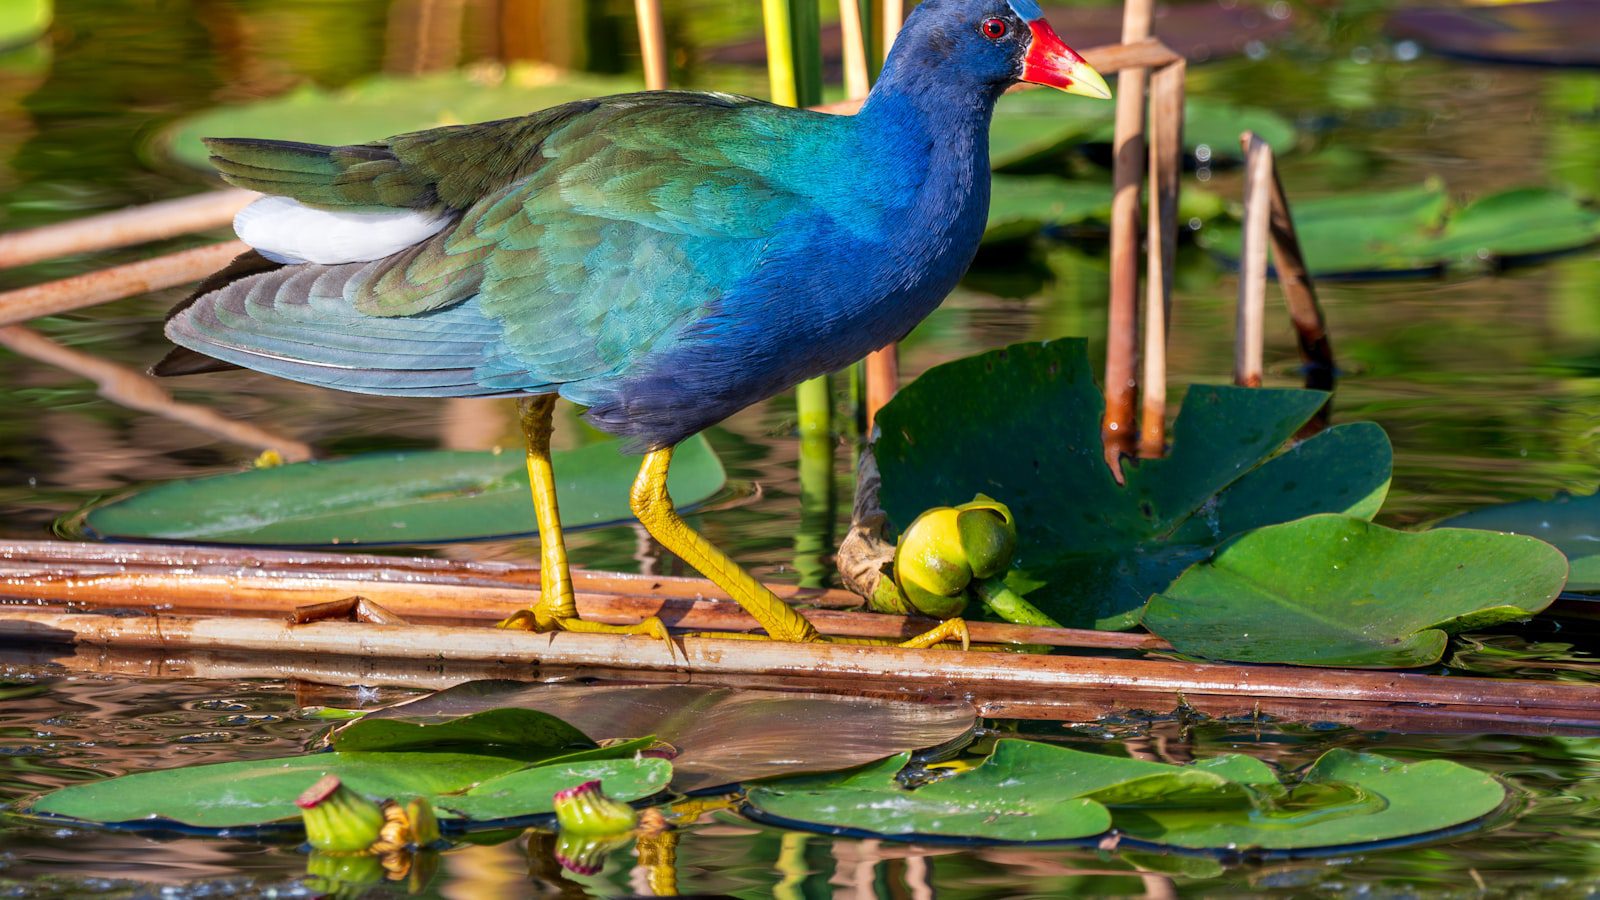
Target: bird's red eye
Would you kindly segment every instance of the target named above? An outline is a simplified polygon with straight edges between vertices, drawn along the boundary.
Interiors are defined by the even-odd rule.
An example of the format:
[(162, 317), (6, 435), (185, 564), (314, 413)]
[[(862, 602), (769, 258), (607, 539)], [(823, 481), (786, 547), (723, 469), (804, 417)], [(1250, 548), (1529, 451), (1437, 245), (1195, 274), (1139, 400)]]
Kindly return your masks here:
[(992, 40), (997, 40), (1006, 36), (1010, 29), (1008, 24), (1004, 19), (996, 17), (985, 20), (980, 27), (984, 36)]

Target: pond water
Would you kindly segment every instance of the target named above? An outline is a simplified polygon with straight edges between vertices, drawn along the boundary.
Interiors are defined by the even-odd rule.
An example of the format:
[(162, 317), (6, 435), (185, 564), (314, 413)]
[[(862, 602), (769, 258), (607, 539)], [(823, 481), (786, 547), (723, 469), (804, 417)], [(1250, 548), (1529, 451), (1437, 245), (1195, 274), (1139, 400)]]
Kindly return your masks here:
[[(1431, 737), (1306, 726), (1160, 721), (994, 725), (1043, 738), (1177, 760), (1241, 749), (1294, 769), (1330, 746), (1368, 747), (1406, 759), (1447, 757), (1503, 775), (1519, 790), (1519, 817), (1503, 815), (1487, 831), (1435, 845), (1292, 863), (1230, 865), (1180, 876), (1139, 875), (1114, 854), (1055, 849), (938, 850), (789, 834), (730, 819), (692, 828), (679, 853), (683, 891), (742, 896), (1041, 896), (1197, 892), (1309, 894), (1590, 894), (1600, 883), (1594, 840), (1596, 742), (1580, 738)], [(1342, 370), (1335, 420), (1380, 422), (1395, 442), (1395, 482), (1382, 522), (1421, 524), (1477, 505), (1569, 490), (1590, 493), (1600, 481), (1600, 251), (1592, 249), (1514, 270), (1427, 279), (1324, 283), (1321, 291)], [(78, 0), (63, 2), (49, 43), (0, 55), (0, 228), (25, 227), (204, 189), (205, 178), (162, 159), (151, 142), (174, 119), (220, 102), (274, 94), (304, 81), (333, 85), (408, 65), (421, 4), (378, 0)], [(1307, 135), (1281, 165), (1292, 198), (1440, 178), (1457, 194), (1473, 196), (1520, 184), (1551, 184), (1600, 195), (1600, 75), (1446, 62), (1381, 37), (1382, 3), (1294, 6), (1291, 36), (1237, 59), (1192, 68), (1190, 93), (1265, 106), (1295, 119)], [(298, 715), (296, 686), (275, 682), (155, 681), (75, 676), (0, 703), (0, 800), (124, 770), (292, 752), (323, 726)], [(237, 470), (259, 453), (103, 400), (88, 379), (0, 351), (0, 540), (47, 537), (53, 519), (100, 495), (145, 482)], [(17, 896), (302, 895), (305, 858), (294, 849), (241, 842), (81, 832), (8, 822), (0, 826), (0, 890)], [(907, 378), (939, 362), (1021, 340), (1086, 335), (1096, 359), (1104, 340), (1104, 244), (1043, 241), (1022, 252), (986, 253), (970, 279), (904, 346)], [(515, 426), (506, 404), (413, 402), (334, 394), (244, 373), (172, 384), (175, 394), (338, 455), (380, 448), (516, 446)], [(783, 581), (818, 565), (797, 551), (798, 491), (793, 401), (777, 397), (709, 432), (736, 485), (695, 522), (761, 576)], [(585, 4), (527, 2), (525, 38), (497, 40), (480, 18), (494, 3), (440, 4), (465, 11), (466, 38), (431, 55), (541, 59), (608, 72), (634, 68), (629, 8), (622, 0)], [(616, 861), (600, 878), (554, 880), (547, 849), (519, 840), (447, 852), (431, 893), (463, 897), (628, 893), (628, 866)], [(1236, 280), (1200, 250), (1181, 254), (1171, 367), (1174, 385), (1228, 380)], [(160, 315), (178, 294), (169, 291), (31, 324), (68, 346), (139, 369), (161, 356)], [(681, 70), (696, 86), (759, 85), (758, 77), (697, 62), (696, 46), (751, 35), (760, 17), (747, 0), (669, 3)], [(680, 570), (627, 526), (573, 536), (575, 562), (592, 568)], [(216, 235), (0, 272), (0, 290), (191, 245)], [(1296, 384), (1298, 361), (1286, 315), (1274, 305), (1268, 319), (1269, 384)], [(835, 514), (813, 519), (812, 546), (834, 544), (849, 509), (849, 453), (838, 453)], [(463, 558), (533, 560), (526, 541), (426, 549)], [(1203, 168), (1188, 183), (1237, 198), (1238, 172)], [(347, 706), (402, 697), (331, 691), (315, 701)], [(22, 679), (50, 675), (50, 667), (13, 655), (11, 670)], [(591, 439), (568, 414), (557, 435), (566, 446)], [(1520, 639), (1491, 635), (1487, 646), (1504, 647)], [(1537, 639), (1582, 642), (1569, 631)]]

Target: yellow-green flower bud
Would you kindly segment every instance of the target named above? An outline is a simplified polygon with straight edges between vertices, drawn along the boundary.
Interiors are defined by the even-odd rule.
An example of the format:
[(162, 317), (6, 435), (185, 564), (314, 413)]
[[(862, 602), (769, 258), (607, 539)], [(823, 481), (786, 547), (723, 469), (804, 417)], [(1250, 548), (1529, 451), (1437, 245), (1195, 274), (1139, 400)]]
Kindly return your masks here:
[(367, 854), (332, 853), (313, 851), (307, 862), (308, 887), (322, 895), (333, 898), (358, 897), (366, 895), (374, 885), (384, 882), (388, 876), (380, 856)]
[(900, 538), (894, 565), (895, 579), (909, 604), (919, 612), (939, 618), (950, 618), (960, 615), (968, 602), (967, 590), (974, 580), (992, 577), (1006, 570), (1016, 549), (1017, 531), (1008, 507), (980, 494), (975, 500), (962, 506), (931, 509), (918, 517)]
[(609, 835), (632, 830), (637, 820), (636, 812), (627, 805), (604, 795), (600, 781), (596, 780), (556, 793), (554, 799), (555, 812), (562, 832), (591, 835)]
[(608, 856), (613, 851), (627, 845), (634, 838), (630, 831), (601, 835), (572, 832), (563, 829), (558, 835), (555, 850), (555, 856), (559, 864), (566, 870), (582, 876), (592, 876), (602, 871)]
[(379, 840), (385, 825), (385, 816), (381, 806), (344, 787), (337, 776), (327, 774), (296, 800), (296, 804), (301, 810), (308, 841), (314, 849), (332, 853), (363, 853)]

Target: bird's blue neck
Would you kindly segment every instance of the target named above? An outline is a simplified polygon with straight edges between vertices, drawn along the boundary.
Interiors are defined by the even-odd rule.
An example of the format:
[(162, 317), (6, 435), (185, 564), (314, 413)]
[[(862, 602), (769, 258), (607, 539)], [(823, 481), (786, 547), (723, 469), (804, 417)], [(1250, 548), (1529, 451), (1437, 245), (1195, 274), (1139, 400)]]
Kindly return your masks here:
[[(931, 51), (892, 54), (859, 114), (863, 125), (893, 130), (913, 122), (932, 133), (942, 131), (961, 142), (986, 136), (996, 104), (1006, 85), (983, 83), (963, 76), (959, 70), (932, 57)], [(915, 41), (918, 35), (904, 34), (901, 41)]]

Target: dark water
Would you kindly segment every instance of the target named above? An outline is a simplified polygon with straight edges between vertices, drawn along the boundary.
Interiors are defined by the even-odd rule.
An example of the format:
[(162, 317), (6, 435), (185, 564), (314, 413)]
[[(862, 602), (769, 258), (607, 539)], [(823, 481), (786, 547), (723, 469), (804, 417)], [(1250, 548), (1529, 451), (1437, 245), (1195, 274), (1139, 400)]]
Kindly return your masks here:
[[(1118, 855), (1056, 849), (936, 851), (783, 833), (730, 819), (691, 828), (680, 851), (683, 890), (749, 896), (1019, 897), (1213, 890), (1223, 894), (1588, 896), (1600, 882), (1594, 839), (1596, 743), (1576, 738), (1429, 737), (1295, 726), (1156, 723), (1026, 726), (1034, 735), (1083, 743), (1113, 742), (1175, 760), (1241, 749), (1295, 769), (1329, 746), (1365, 747), (1409, 759), (1445, 756), (1501, 774), (1520, 791), (1519, 816), (1504, 815), (1486, 831), (1437, 845), (1308, 862), (1236, 866), (1174, 878), (1136, 873)], [(1344, 376), (1337, 399), (1337, 421), (1377, 420), (1396, 443), (1395, 483), (1383, 520), (1416, 524), (1483, 503), (1596, 488), (1600, 436), (1600, 251), (1589, 250), (1521, 269), (1418, 280), (1324, 284), (1322, 292)], [(64, 0), (49, 43), (0, 56), (0, 228), (24, 227), (197, 191), (209, 183), (149, 150), (151, 139), (176, 118), (221, 102), (274, 94), (304, 81), (333, 85), (408, 64), (419, 4), (376, 0)], [(1381, 7), (1347, 3), (1337, 11), (1298, 5), (1293, 37), (1243, 58), (1193, 68), (1190, 92), (1268, 106), (1300, 122), (1308, 136), (1282, 166), (1292, 196), (1411, 184), (1436, 174), (1461, 196), (1532, 182), (1600, 195), (1600, 75), (1443, 62), (1380, 38)], [(138, 681), (76, 675), (32, 697), (0, 700), (3, 799), (112, 772), (295, 751), (322, 726), (296, 715), (301, 698), (282, 682)], [(53, 518), (100, 494), (143, 482), (235, 470), (259, 452), (103, 400), (85, 378), (0, 351), (0, 538), (43, 538)], [(65, 831), (9, 822), (0, 831), (0, 892), (22, 896), (297, 895), (306, 861), (295, 850), (237, 842)], [(941, 361), (1020, 340), (1084, 334), (1098, 359), (1104, 331), (1104, 246), (1055, 243), (982, 259), (979, 270), (904, 347), (908, 377)], [(398, 401), (322, 392), (249, 374), (174, 384), (177, 395), (338, 454), (378, 448), (515, 445), (515, 427), (505, 405)], [(744, 412), (709, 435), (742, 491), (697, 519), (713, 538), (767, 578), (795, 578), (798, 493), (792, 400), (780, 397)], [(463, 40), (427, 52), (471, 59), (530, 58), (612, 72), (634, 68), (627, 3), (526, 3), (530, 26), (517, 41), (495, 36), (484, 1), (440, 5), (463, 12)], [(1236, 281), (1197, 250), (1183, 252), (1173, 331), (1173, 384), (1228, 378)], [(627, 861), (616, 859), (601, 878), (536, 884), (549, 859), (521, 840), (447, 852), (431, 891), (457, 897), (522, 896), (539, 891), (617, 895), (630, 891)], [(59, 342), (141, 369), (158, 356), (166, 292), (31, 324)], [(753, 2), (669, 2), (675, 46), (690, 48), (749, 34), (760, 22)], [(575, 561), (596, 568), (672, 567), (625, 527), (575, 536)], [(199, 242), (186, 240), (0, 272), (1, 290)], [(1285, 315), (1269, 308), (1269, 382), (1295, 384), (1297, 357)], [(686, 53), (677, 60), (690, 84), (750, 83)], [(510, 542), (438, 551), (477, 558), (532, 559), (528, 545)], [(1188, 185), (1238, 197), (1238, 173), (1203, 169)], [(839, 454), (838, 522), (848, 505), (847, 454)], [(581, 440), (575, 421), (564, 419), (557, 441)], [(314, 702), (375, 702), (339, 693)]]

